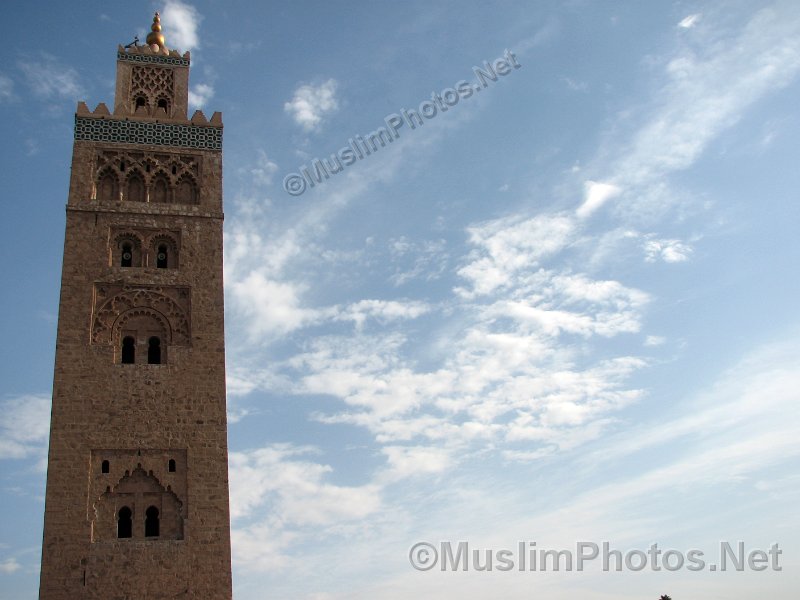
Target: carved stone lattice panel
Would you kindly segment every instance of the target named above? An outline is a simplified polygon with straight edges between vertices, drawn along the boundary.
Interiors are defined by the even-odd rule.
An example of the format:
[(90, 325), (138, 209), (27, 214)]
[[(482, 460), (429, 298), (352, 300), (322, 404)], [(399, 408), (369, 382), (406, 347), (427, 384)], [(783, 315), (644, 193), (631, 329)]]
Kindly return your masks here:
[(163, 326), (167, 344), (181, 346), (191, 345), (191, 293), (188, 287), (155, 286), (130, 286), (115, 284), (95, 283), (91, 339), (91, 344), (108, 345), (117, 343), (121, 329), (129, 319), (147, 314)]
[(133, 174), (140, 176), (148, 187), (156, 175), (166, 176), (172, 184), (176, 184), (181, 178), (187, 175), (198, 181), (200, 177), (200, 166), (202, 161), (199, 156), (190, 154), (164, 153), (145, 152), (132, 150), (103, 149), (97, 152), (95, 167), (95, 173), (99, 173), (106, 169), (110, 169), (119, 174), (119, 178), (123, 181)]
[(153, 99), (165, 94), (167, 97), (172, 98), (174, 85), (174, 71), (170, 68), (166, 68), (143, 66), (134, 66), (132, 70), (131, 85), (131, 96), (135, 98), (137, 94), (142, 93)]
[(101, 149), (96, 152), (94, 170), (96, 181), (96, 198), (101, 201), (117, 201), (121, 199), (126, 201), (139, 202), (188, 204), (197, 204), (200, 200), (201, 157), (193, 154), (148, 152), (133, 150)]

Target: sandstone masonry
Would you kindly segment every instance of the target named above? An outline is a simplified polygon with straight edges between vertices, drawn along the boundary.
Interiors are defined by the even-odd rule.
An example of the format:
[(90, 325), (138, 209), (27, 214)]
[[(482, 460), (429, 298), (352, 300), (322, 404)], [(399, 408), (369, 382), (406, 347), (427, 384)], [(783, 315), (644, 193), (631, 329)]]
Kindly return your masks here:
[(231, 600), (231, 584), (222, 267), (222, 117), (216, 112), (209, 121), (200, 111), (187, 115), (190, 56), (166, 48), (157, 14), (146, 45), (118, 49), (114, 112), (101, 103), (93, 112), (82, 102), (78, 104), (67, 214), (56, 353), (39, 600), (171, 600), (176, 599)]

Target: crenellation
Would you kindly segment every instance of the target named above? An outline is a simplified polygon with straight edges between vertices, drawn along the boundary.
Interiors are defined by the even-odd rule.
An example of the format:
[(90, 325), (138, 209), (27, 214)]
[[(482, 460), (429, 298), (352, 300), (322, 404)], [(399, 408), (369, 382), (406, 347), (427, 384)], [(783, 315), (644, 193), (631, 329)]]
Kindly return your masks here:
[(194, 113), (191, 119), (191, 123), (195, 125), (208, 125), (209, 123), (202, 111), (198, 109)]

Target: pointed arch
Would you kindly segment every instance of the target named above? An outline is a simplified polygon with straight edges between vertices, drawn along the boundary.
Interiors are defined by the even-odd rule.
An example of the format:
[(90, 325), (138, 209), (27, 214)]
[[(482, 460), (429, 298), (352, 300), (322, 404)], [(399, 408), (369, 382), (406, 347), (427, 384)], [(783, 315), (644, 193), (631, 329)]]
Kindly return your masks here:
[(112, 266), (121, 267), (142, 267), (142, 241), (135, 233), (129, 232), (125, 232), (115, 236), (111, 254), (111, 262)]
[(159, 172), (151, 179), (149, 199), (151, 203), (169, 203), (171, 200), (171, 188), (168, 176), (164, 172)]
[(193, 205), (198, 204), (199, 199), (198, 188), (196, 183), (193, 177), (187, 173), (184, 173), (179, 179), (176, 188), (176, 203), (181, 204)]
[(172, 269), (178, 268), (178, 245), (174, 237), (165, 233), (161, 233), (151, 238), (149, 247), (150, 259), (149, 267)]
[[(150, 335), (158, 335), (161, 339), (162, 352), (168, 352), (171, 345), (191, 346), (190, 298), (186, 289), (180, 288), (174, 290), (172, 295), (163, 293), (159, 288), (124, 288), (105, 290), (98, 288), (96, 294), (103, 294), (94, 312), (91, 336), (91, 344), (105, 344), (121, 347), (122, 338), (126, 335), (134, 335), (138, 343), (145, 344)], [(139, 330), (139, 323), (135, 320), (146, 316), (151, 320), (144, 329)], [(162, 363), (166, 362), (162, 356)]]
[(135, 233), (121, 233), (114, 238), (114, 243), (112, 247), (112, 266), (121, 267), (142, 267), (142, 241)]
[(142, 175), (138, 170), (134, 168), (129, 173), (126, 181), (125, 200), (133, 202), (145, 202), (146, 198), (146, 191), (144, 179)]
[(137, 90), (132, 97), (132, 105), (133, 113), (141, 109), (148, 110), (150, 103), (148, 95), (142, 90)]
[(119, 180), (117, 175), (111, 167), (105, 167), (100, 173), (96, 185), (96, 199), (102, 202), (113, 202), (119, 200)]
[(165, 116), (170, 116), (171, 112), (171, 99), (167, 94), (163, 93), (159, 94), (156, 100), (156, 113), (163, 109)]
[(114, 325), (115, 335), (120, 352), (118, 362), (122, 364), (131, 364), (125, 362), (138, 353), (141, 357), (138, 364), (155, 365), (167, 364), (167, 353), (171, 330), (168, 319), (158, 311), (147, 308), (133, 308), (121, 314)]

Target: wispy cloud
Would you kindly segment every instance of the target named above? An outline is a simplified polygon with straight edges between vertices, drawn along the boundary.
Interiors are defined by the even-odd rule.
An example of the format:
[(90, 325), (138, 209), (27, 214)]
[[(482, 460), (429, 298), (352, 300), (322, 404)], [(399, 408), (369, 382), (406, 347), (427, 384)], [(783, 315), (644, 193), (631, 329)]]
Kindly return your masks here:
[(320, 127), (324, 117), (338, 109), (338, 101), (336, 97), (337, 83), (333, 78), (328, 80), (316, 86), (311, 84), (302, 85), (295, 90), (293, 98), (284, 104), (284, 110), (291, 115), (295, 122), (308, 132), (316, 130)]
[(396, 271), (389, 277), (393, 285), (400, 286), (417, 279), (431, 281), (442, 277), (448, 264), (449, 255), (446, 250), (446, 243), (444, 239), (421, 241), (414, 241), (405, 236), (399, 238), (391, 239), (389, 245), (390, 261)]
[(678, 23), (678, 27), (686, 29), (689, 29), (695, 26), (700, 20), (702, 16), (700, 13), (695, 13), (687, 16)]
[[(599, 457), (623, 452), (624, 436), (615, 435), (626, 408), (648, 396), (632, 382), (664, 339), (648, 333), (645, 318), (651, 294), (627, 281), (599, 274), (601, 263), (591, 261), (603, 246), (626, 244), (639, 261), (685, 262), (692, 256), (691, 242), (628, 224), (657, 215), (674, 200), (669, 176), (694, 164), (715, 137), (735, 123), (756, 99), (789, 82), (800, 66), (797, 20), (785, 22), (769, 10), (760, 12), (740, 31), (724, 35), (704, 53), (678, 49), (664, 61), (651, 103), (638, 105), (638, 113), (616, 129), (580, 174), (566, 174), (577, 193), (572, 208), (524, 210), (466, 226), (466, 245), (395, 238), (391, 241), (392, 271), (389, 281), (398, 285), (436, 273), (447, 283), (434, 303), (424, 286), (403, 288), (403, 298), (380, 300), (359, 290), (338, 304), (320, 305), (316, 278), (320, 277), (318, 240), (327, 233), (325, 220), (380, 179), (374, 171), (332, 187), (324, 207), (315, 207), (279, 232), (267, 233), (251, 223), (234, 225), (225, 260), (233, 309), (246, 316), (249, 330), (291, 341), (289, 334), (315, 326), (314, 334), (277, 358), (236, 371), (236, 384), (243, 393), (280, 389), (280, 394), (327, 399), (311, 416), (318, 425), (357, 427), (371, 436), (371, 450), (382, 462), (362, 483), (337, 492), (351, 498), (367, 492), (372, 523), (392, 508), (389, 491), (393, 486), (461, 474), (465, 466), (486, 455), (510, 465), (569, 459), (577, 447), (597, 449)], [(535, 532), (569, 514), (592, 531), (609, 531), (601, 519), (609, 514), (619, 531), (629, 530), (619, 504), (663, 491), (661, 479), (675, 483), (684, 467), (699, 486), (714, 459), (731, 466), (749, 450), (759, 455), (744, 471), (773, 460), (776, 452), (760, 452), (761, 434), (737, 441), (730, 426), (719, 429), (723, 446), (693, 471), (685, 456), (671, 456), (667, 464), (626, 474), (619, 488), (597, 484), (566, 505), (566, 513), (553, 512), (525, 521)], [(284, 565), (304, 537), (297, 527), (275, 519), (236, 533), (250, 564)], [(240, 459), (244, 473), (256, 464), (299, 463), (286, 469), (308, 469), (311, 491), (324, 487), (335, 473), (307, 453), (271, 449), (264, 458), (248, 452)], [(284, 107), (307, 132), (316, 129), (336, 106), (334, 86), (326, 110), (309, 85)], [(472, 509), (481, 483), (473, 480), (463, 489), (462, 510)], [(278, 491), (262, 487), (242, 514), (249, 514)], [(502, 499), (486, 490), (485, 506), (502, 506)], [(636, 439), (639, 443), (666, 424), (661, 420)], [(705, 452), (711, 447), (692, 433), (689, 441)], [(267, 549), (258, 550), (261, 536), (270, 536)], [(397, 151), (392, 167), (410, 156)], [(377, 252), (376, 245), (366, 245), (363, 253)], [(603, 501), (592, 508), (593, 492)], [(309, 514), (327, 514), (312, 506)], [(653, 523), (642, 516), (645, 531)], [(681, 420), (670, 416), (667, 427)]]
[(51, 397), (43, 395), (25, 395), (2, 400), (0, 415), (0, 459), (18, 459), (42, 455), (46, 448), (49, 431)]
[(77, 70), (62, 64), (57, 58), (42, 52), (38, 58), (26, 58), (19, 61), (18, 66), (22, 72), (27, 84), (36, 97), (42, 100), (51, 102), (67, 100), (73, 102), (85, 95)]
[(572, 219), (564, 215), (548, 215), (544, 214), (530, 218), (508, 217), (469, 227), (470, 242), (477, 248), (470, 256), (469, 262), (458, 271), (459, 275), (471, 284), (471, 290), (458, 288), (458, 292), (466, 297), (489, 294), (499, 289), (513, 284), (515, 274), (521, 271), (527, 271), (540, 265), (542, 260), (559, 252), (567, 246), (573, 238), (576, 226)]
[(261, 149), (257, 150), (256, 165), (250, 169), (250, 174), (255, 184), (265, 186), (272, 184), (272, 178), (278, 169), (278, 165), (268, 158), (267, 154)]
[(16, 99), (16, 95), (14, 93), (14, 83), (12, 79), (4, 74), (0, 74), (0, 102), (8, 102)]
[(769, 7), (759, 11), (739, 32), (708, 46), (703, 50), (682, 50), (665, 61), (664, 74), (666, 81), (657, 91), (657, 102), (627, 143), (615, 148), (616, 158), (606, 158), (594, 168), (609, 175), (609, 179), (624, 190), (618, 203), (617, 214), (635, 218), (660, 214), (674, 201), (668, 182), (668, 175), (689, 167), (697, 160), (712, 140), (739, 120), (744, 110), (763, 96), (787, 85), (800, 69), (800, 19), (795, 15), (786, 15)]
[(688, 244), (676, 239), (648, 239), (644, 242), (645, 260), (648, 262), (655, 262), (659, 260), (669, 263), (683, 262), (689, 260), (693, 251), (692, 247)]
[(21, 565), (17, 561), (15, 558), (8, 558), (1, 562), (0, 563), (0, 572), (7, 574), (11, 574), (21, 569)]

